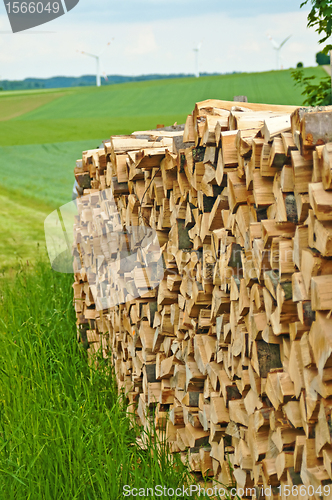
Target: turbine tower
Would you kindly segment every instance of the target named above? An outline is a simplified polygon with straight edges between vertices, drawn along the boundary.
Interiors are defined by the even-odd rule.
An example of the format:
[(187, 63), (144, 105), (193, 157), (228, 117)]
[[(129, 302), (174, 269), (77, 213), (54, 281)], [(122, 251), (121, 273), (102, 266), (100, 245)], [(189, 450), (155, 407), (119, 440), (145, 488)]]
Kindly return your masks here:
[(280, 51), (281, 49), (289, 39), (292, 35), (289, 35), (282, 43), (278, 44), (277, 43), (270, 35), (267, 35), (271, 42), (273, 46), (273, 47), (276, 51), (276, 56), (277, 68), (279, 71), (280, 67)]
[[(100, 63), (100, 57), (102, 54), (111, 43), (112, 42), (108, 42), (107, 44), (100, 54), (98, 55), (93, 54), (85, 52), (86, 51), (77, 51), (84, 55), (86, 55), (90, 57), (93, 57), (96, 61), (96, 86), (99, 87), (101, 86), (101, 79), (100, 70), (101, 72)], [(114, 39), (115, 38), (111, 39), (114, 40)]]
[(199, 78), (200, 75), (199, 70), (199, 52), (201, 48), (202, 44), (202, 42), (200, 42), (197, 46), (197, 47), (192, 50), (195, 52), (195, 77)]

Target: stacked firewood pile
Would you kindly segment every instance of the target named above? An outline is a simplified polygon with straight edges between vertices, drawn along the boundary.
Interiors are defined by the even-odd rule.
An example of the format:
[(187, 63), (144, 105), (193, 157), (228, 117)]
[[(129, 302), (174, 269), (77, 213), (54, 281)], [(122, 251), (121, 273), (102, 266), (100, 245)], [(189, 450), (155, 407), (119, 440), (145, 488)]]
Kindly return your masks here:
[(272, 496), (279, 497), (280, 485), (314, 487), (316, 498), (331, 481), (332, 429), (332, 108), (302, 108), (208, 100), (197, 104), (183, 127), (171, 127), (135, 133), (129, 136), (114, 136), (100, 149), (84, 152), (75, 169), (75, 177), (85, 193), (78, 201), (78, 216), (75, 223), (76, 255), (74, 292), (79, 338), (89, 346), (89, 354), (100, 352), (114, 364), (119, 387), (125, 390), (131, 403), (136, 404), (138, 418), (147, 426), (152, 413), (157, 429), (164, 427), (173, 452), (181, 452), (193, 470), (227, 485), (235, 479), (239, 488), (272, 486)]

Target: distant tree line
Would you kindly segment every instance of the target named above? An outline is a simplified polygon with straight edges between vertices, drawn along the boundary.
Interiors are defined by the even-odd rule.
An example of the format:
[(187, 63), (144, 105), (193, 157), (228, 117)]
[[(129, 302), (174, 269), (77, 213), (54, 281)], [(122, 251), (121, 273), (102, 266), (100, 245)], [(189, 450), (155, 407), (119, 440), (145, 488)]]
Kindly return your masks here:
[[(96, 81), (95, 75), (84, 75), (80, 77), (72, 77), (60, 76), (43, 79), (39, 78), (27, 78), (23, 80), (0, 80), (0, 87), (3, 90), (15, 90), (38, 89), (63, 88), (85, 86), (91, 86), (95, 85)], [(134, 76), (113, 75), (109, 75), (106, 80), (102, 77), (102, 86), (129, 82), (176, 78), (193, 77), (193, 74), (184, 74), (153, 74)], [(201, 76), (217, 76), (221, 73), (201, 73)]]

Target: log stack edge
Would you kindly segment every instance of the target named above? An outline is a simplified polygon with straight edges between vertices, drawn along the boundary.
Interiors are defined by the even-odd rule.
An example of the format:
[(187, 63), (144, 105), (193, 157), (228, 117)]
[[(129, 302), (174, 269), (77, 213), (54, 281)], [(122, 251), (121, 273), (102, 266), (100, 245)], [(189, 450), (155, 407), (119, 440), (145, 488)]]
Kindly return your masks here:
[[(278, 485), (313, 485), (316, 491), (332, 482), (332, 316), (332, 108), (305, 108), (208, 100), (196, 104), (184, 127), (175, 126), (111, 137), (102, 148), (84, 152), (75, 169), (75, 178), (85, 192), (78, 200), (79, 215), (76, 219), (74, 253), (80, 263), (75, 269), (74, 298), (79, 339), (87, 343), (90, 356), (99, 353), (114, 364), (119, 389), (124, 389), (142, 424), (147, 426), (152, 413), (157, 430), (164, 428), (172, 451), (181, 453), (193, 470), (227, 485), (235, 478), (238, 487), (272, 486), (272, 497), (278, 498)], [(107, 259), (121, 262), (121, 250), (114, 225), (114, 216), (122, 228), (151, 227), (157, 237), (163, 274), (157, 287), (152, 273), (119, 264), (112, 276), (107, 276)], [(112, 305), (115, 295), (120, 304)], [(125, 292), (120, 288), (126, 280)]]

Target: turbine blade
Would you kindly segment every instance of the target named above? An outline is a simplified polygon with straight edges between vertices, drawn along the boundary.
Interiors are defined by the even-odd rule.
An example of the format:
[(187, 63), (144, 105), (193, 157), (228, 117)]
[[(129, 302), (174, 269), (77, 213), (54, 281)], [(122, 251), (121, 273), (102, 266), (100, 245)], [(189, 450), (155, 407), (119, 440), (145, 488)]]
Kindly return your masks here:
[(97, 55), (91, 54), (84, 51), (80, 51), (81, 54), (89, 56), (97, 59), (98, 57)]
[(292, 35), (290, 35), (281, 43), (279, 48), (280, 48), (289, 40)]

